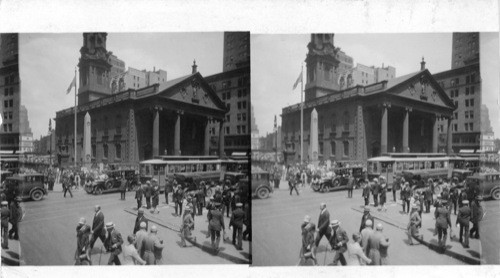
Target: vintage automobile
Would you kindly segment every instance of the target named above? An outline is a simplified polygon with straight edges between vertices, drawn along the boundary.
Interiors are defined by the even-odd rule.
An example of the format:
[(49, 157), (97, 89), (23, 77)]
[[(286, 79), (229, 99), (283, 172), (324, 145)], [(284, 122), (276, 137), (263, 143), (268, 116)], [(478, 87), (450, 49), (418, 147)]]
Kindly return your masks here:
[(24, 199), (29, 198), (35, 201), (39, 201), (42, 200), (44, 195), (48, 195), (44, 185), (44, 175), (40, 174), (21, 174), (16, 176), (7, 177), (5, 181), (2, 186), (2, 190), (6, 195), (8, 200), (17, 197)]
[(261, 169), (256, 167), (252, 167), (252, 171), (251, 176), (252, 174), (251, 185), (251, 190), (252, 196), (255, 196), (260, 199), (265, 199), (269, 197), (270, 193), (271, 193), (273, 192), (273, 188), (270, 184), (270, 174), (267, 172)]
[(250, 189), (248, 177), (243, 177), (245, 178), (240, 179), (234, 186), (233, 188), (235, 192), (235, 194), (239, 194), (240, 196), (240, 202), (244, 204), (249, 203), (250, 201), (251, 196), (250, 195)]
[(232, 187), (234, 187), (241, 179), (248, 178), (248, 174), (240, 172), (225, 172), (224, 175), (223, 179), (225, 183), (227, 183)]
[(407, 182), (409, 182), (411, 187), (415, 189), (422, 188), (427, 186), (426, 182), (430, 179), (434, 180), (435, 181), (441, 179), (446, 179), (448, 176), (448, 170), (442, 171), (417, 170), (408, 170), (402, 172), (402, 175)]
[(466, 180), (467, 177), (473, 175), (474, 173), (473, 171), (465, 169), (453, 169), (452, 174), (452, 179), (456, 179), (459, 183), (461, 183)]
[(466, 184), (467, 190), (471, 191), (476, 190), (484, 198), (491, 198), (495, 200), (500, 200), (500, 171), (495, 173), (481, 173), (475, 174), (466, 178)]
[(347, 188), (348, 179), (349, 175), (353, 175), (355, 179), (355, 186), (359, 187), (361, 180), (365, 179), (365, 174), (362, 167), (346, 167), (344, 168), (338, 168), (334, 169), (335, 177), (330, 177), (322, 178), (319, 183), (312, 184), (312, 189), (317, 192), (322, 190), (322, 192), (327, 191), (343, 189)]
[(220, 182), (220, 173), (194, 173), (188, 173), (174, 174), (174, 178), (177, 183), (181, 185), (186, 193), (192, 192), (201, 189), (203, 189), (202, 182), (205, 184), (205, 192), (208, 197), (212, 196), (214, 192), (213, 187)]
[(130, 191), (137, 189), (139, 185), (138, 180), (138, 176), (135, 172), (135, 170), (113, 170), (106, 173), (106, 178), (102, 179), (96, 179), (91, 183), (85, 186), (85, 191), (89, 194), (101, 195), (102, 193), (115, 192), (120, 190), (122, 176), (124, 176), (128, 182), (127, 190)]

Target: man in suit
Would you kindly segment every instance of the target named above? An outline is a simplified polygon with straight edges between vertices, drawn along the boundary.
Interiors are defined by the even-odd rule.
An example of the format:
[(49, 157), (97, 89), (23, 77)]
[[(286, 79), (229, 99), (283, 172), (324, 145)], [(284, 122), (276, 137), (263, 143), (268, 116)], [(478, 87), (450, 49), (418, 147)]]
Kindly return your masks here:
[(329, 240), (331, 236), (331, 231), (329, 227), (330, 223), (330, 216), (329, 212), (326, 208), (326, 204), (321, 202), (320, 207), (320, 211), (321, 211), (319, 216), (318, 223), (317, 232), (318, 232), (315, 243), (316, 247), (318, 246), (321, 240), (324, 235), (326, 236), (327, 240)]
[(71, 190), (71, 182), (69, 178), (64, 178), (62, 183), (63, 191), (63, 195), (64, 199), (66, 196), (66, 194), (68, 191), (72, 199), (73, 197)]
[(215, 251), (218, 252), (219, 248), (220, 239), (221, 233), (225, 228), (223, 214), (220, 208), (221, 204), (219, 203), (215, 203), (214, 208), (210, 210), (207, 216), (209, 221), (209, 229), (211, 233), (211, 244)]
[(355, 181), (353, 175), (351, 175), (353, 174), (349, 175), (347, 186), (348, 192), (348, 198), (352, 198), (354, 186)]
[(137, 215), (133, 232), (134, 235), (137, 231), (139, 231), (141, 223), (144, 222), (146, 225), (146, 231), (147, 229), (148, 224), (148, 220), (144, 215), (144, 211), (141, 207), (138, 211), (138, 215)]
[(369, 206), (365, 206), (364, 210), (364, 214), (363, 214), (360, 226), (359, 232), (361, 233), (361, 232), (366, 226), (366, 224), (367, 220), (371, 220), (372, 225), (372, 229), (374, 225), (374, 218), (370, 213), (370, 208)]
[(148, 236), (143, 239), (142, 250), (144, 254), (144, 260), (146, 261), (146, 265), (155, 265), (160, 264), (162, 257), (162, 251), (164, 247), (163, 242), (157, 235), (157, 227), (153, 225), (150, 232)]
[(377, 207), (378, 207), (378, 196), (380, 191), (380, 187), (379, 182), (377, 178), (374, 178), (373, 180), (373, 184), (371, 190), (372, 188), (372, 193), (374, 201), (374, 206)]
[(424, 194), (424, 198), (425, 206), (426, 213), (430, 213), (430, 207), (433, 202), (433, 193), (431, 189), (430, 185), (428, 185), (423, 194)]
[(108, 261), (108, 265), (112, 265), (113, 263), (116, 265), (121, 265), (120, 259), (119, 259), (118, 255), (121, 253), (122, 249), (121, 245), (123, 244), (123, 240), (120, 232), (118, 232), (115, 228), (114, 223), (110, 222), (106, 224), (106, 229), (108, 233), (108, 235), (106, 239), (107, 245), (109, 246), (110, 256)]
[(479, 223), (482, 219), (484, 215), (483, 208), (480, 202), (483, 200), (482, 196), (478, 195), (476, 195), (474, 201), (472, 201), (471, 206), (471, 221), (473, 225), (472, 229), (470, 231), (470, 237), (475, 237), (473, 238), (479, 239), (480, 235), (479, 227)]
[(151, 200), (152, 192), (151, 182), (147, 180), (146, 185), (144, 188), (144, 196), (146, 201), (147, 209), (149, 210), (151, 207)]
[(127, 181), (125, 177), (126, 176), (122, 176), (120, 180), (120, 192), (121, 196), (120, 200), (125, 200), (127, 185)]
[(8, 246), (8, 233), (9, 223), (10, 211), (8, 208), (8, 202), (6, 201), (2, 201), (1, 204), (1, 211), (0, 209), (1, 217), (1, 226), (2, 234), (1, 232), (2, 238), (2, 248), (5, 249), (9, 249)]
[[(242, 203), (236, 203), (236, 208), (232, 213), (229, 226), (234, 228), (233, 229), (233, 233), (232, 240), (233, 245), (236, 245), (236, 249), (238, 250), (242, 250), (242, 233), (243, 225), (245, 217), (245, 213), (242, 209), (243, 205)], [(237, 239), (237, 244), (236, 241), (236, 237)]]
[(435, 214), (436, 224), (435, 226), (437, 230), (438, 234), (438, 244), (439, 246), (444, 248), (446, 246), (447, 234), (447, 230), (449, 226), (451, 228), (450, 212), (447, 207), (447, 200), (441, 200), (441, 206), (437, 207), (434, 214)]
[(370, 195), (370, 191), (371, 191), (369, 183), (366, 182), (366, 180), (363, 180), (364, 188), (363, 186), (362, 196), (364, 199), (364, 205), (367, 206), (369, 205), (370, 201), (369, 202)]
[(332, 235), (329, 241), (332, 249), (336, 251), (334, 257), (333, 261), (333, 265), (338, 265), (339, 260), (342, 266), (347, 265), (346, 260), (343, 254), (347, 249), (347, 243), (349, 239), (345, 230), (340, 227), (340, 222), (337, 220), (333, 220), (330, 225), (332, 230)]
[(135, 198), (137, 202), (137, 208), (138, 210), (142, 207), (142, 203), (143, 193), (144, 195), (143, 188), (142, 190), (143, 185), (142, 185), (138, 186), (138, 187), (136, 191)]
[(141, 222), (140, 224), (140, 228), (135, 234), (135, 247), (139, 254), (142, 260), (143, 259), (144, 259), (144, 251), (142, 247), (143, 245), (143, 241), (148, 235), (147, 229), (147, 225), (145, 222)]
[[(409, 213), (410, 211), (410, 207), (411, 189), (409, 183), (410, 182), (405, 182), (404, 188), (403, 188), (401, 192), (401, 196), (403, 207), (403, 213)], [(409, 211), (406, 211), (407, 210)]]
[(383, 265), (387, 264), (387, 249), (389, 245), (389, 239), (382, 233), (383, 229), (383, 225), (379, 222), (376, 226), (376, 231), (371, 234), (368, 239), (366, 252), (368, 253), (368, 257), (372, 260), (372, 265)]
[[(469, 201), (467, 200), (463, 200), (462, 207), (458, 209), (458, 214), (456, 222), (457, 226), (459, 224), (460, 226), (459, 239), (465, 248), (469, 248), (469, 224), (471, 217), (471, 210), (468, 205)], [(464, 242), (463, 240), (464, 237)]]
[(370, 236), (374, 233), (372, 220), (370, 220), (368, 219), (365, 223), (365, 227), (361, 232), (361, 245), (366, 256), (368, 256), (368, 248), (367, 250), (368, 244), (368, 240)]
[[(202, 188), (200, 188), (200, 189), (196, 191), (196, 199), (197, 209), (198, 215), (203, 215), (203, 208), (205, 205), (205, 194)], [(204, 188), (204, 185), (203, 186)]]
[(92, 249), (98, 237), (105, 246), (106, 250), (109, 247), (105, 245), (106, 233), (104, 227), (104, 215), (102, 211), (100, 205), (96, 205), (95, 208), (95, 213), (92, 226), (90, 248)]

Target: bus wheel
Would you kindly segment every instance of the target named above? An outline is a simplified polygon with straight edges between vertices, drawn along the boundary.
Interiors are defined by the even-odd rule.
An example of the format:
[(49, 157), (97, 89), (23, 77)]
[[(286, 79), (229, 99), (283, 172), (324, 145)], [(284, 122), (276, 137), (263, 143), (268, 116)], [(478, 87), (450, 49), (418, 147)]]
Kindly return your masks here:
[(498, 188), (494, 190), (491, 195), (494, 200), (500, 200), (500, 188)]

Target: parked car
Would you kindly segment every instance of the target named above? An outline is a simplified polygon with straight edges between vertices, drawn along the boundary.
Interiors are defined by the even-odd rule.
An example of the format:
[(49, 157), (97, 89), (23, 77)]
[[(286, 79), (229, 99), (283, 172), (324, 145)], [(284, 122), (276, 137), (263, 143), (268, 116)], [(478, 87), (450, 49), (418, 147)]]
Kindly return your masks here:
[(88, 194), (94, 194), (98, 195), (104, 193), (111, 192), (115, 192), (120, 190), (121, 183), (121, 179), (124, 175), (128, 183), (127, 191), (135, 190), (139, 185), (138, 180), (138, 176), (135, 172), (135, 170), (113, 170), (106, 173), (106, 178), (102, 179), (98, 179), (94, 180), (91, 184), (85, 186), (85, 189)]
[(205, 182), (205, 188), (206, 196), (210, 197), (214, 193), (213, 187), (220, 182), (220, 173), (209, 173), (195, 172), (193, 173), (188, 173), (174, 174), (174, 178), (177, 183), (181, 185), (186, 193), (202, 189), (201, 182)]
[(484, 198), (491, 198), (495, 200), (500, 200), (500, 171), (495, 173), (481, 173), (475, 174), (466, 178), (466, 186), (469, 191), (477, 190), (480, 195)]
[(224, 174), (224, 178), (223, 178), (225, 183), (229, 183), (230, 187), (233, 189), (234, 186), (238, 184), (238, 183), (241, 179), (248, 178), (248, 174), (240, 172), (227, 172)]
[(359, 187), (361, 180), (365, 179), (365, 174), (362, 167), (346, 167), (342, 168), (338, 168), (334, 169), (335, 176), (330, 178), (322, 178), (320, 182), (312, 184), (312, 189), (315, 191), (320, 191), (321, 188), (323, 188), (327, 191), (339, 189), (343, 189), (347, 188), (347, 184), (349, 179), (349, 175), (353, 175), (355, 182), (355, 186)]
[(260, 199), (265, 199), (269, 197), (270, 193), (274, 192), (273, 191), (273, 187), (270, 184), (270, 179), (269, 181), (270, 176), (269, 172), (268, 172), (256, 167), (252, 167), (252, 171), (251, 188), (252, 196), (255, 196)]
[(6, 195), (8, 200), (14, 199), (16, 197), (20, 197), (23, 199), (29, 198), (35, 201), (39, 201), (42, 200), (44, 195), (48, 195), (44, 185), (44, 175), (40, 174), (22, 174), (9, 177), (8, 176), (2, 186), (2, 190)]

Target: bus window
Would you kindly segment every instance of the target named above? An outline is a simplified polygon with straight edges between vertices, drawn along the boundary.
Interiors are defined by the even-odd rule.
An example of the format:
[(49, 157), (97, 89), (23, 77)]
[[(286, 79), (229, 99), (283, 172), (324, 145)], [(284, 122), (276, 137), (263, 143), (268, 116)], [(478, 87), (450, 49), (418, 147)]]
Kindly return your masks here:
[(408, 164), (408, 170), (413, 170), (414, 168), (414, 163), (412, 162), (407, 162)]
[(179, 165), (180, 167), (180, 171), (181, 173), (185, 173), (186, 171), (186, 165)]
[(401, 162), (396, 162), (396, 170), (398, 171), (402, 171), (403, 169), (403, 163)]
[(421, 162), (419, 163), (420, 165), (420, 170), (426, 169), (425, 168), (425, 162)]
[(431, 169), (431, 162), (430, 161), (426, 161), (425, 164), (425, 168), (427, 169)]
[(448, 168), (448, 161), (444, 161), (443, 164), (444, 164), (444, 168)]
[(162, 176), (165, 175), (165, 166), (163, 165), (159, 165), (160, 176), (161, 174)]

